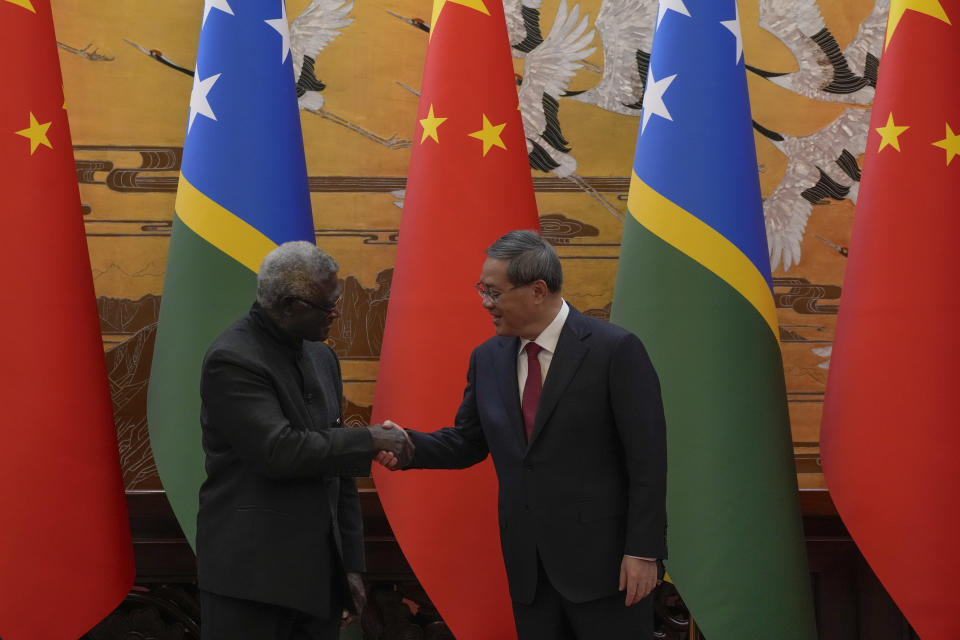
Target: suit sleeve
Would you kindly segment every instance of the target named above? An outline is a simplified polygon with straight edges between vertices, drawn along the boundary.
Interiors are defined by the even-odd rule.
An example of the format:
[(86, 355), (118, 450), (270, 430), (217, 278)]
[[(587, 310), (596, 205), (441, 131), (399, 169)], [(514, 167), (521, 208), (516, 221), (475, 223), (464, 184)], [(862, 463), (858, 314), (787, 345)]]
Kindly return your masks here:
[(476, 398), (476, 364), (477, 354), (475, 349), (471, 355), (467, 377), (467, 383), (461, 404), (456, 414), (454, 426), (427, 433), (412, 430), (408, 432), (415, 446), (415, 454), (409, 468), (461, 469), (471, 466), (484, 460), (488, 454), (488, 446), (482, 430)]
[[(362, 572), (366, 571), (363, 532), (363, 521), (360, 500), (356, 480), (350, 475), (342, 475), (339, 480), (338, 519), (340, 530), (344, 568), (345, 572)], [(332, 355), (336, 368), (337, 397), (342, 400), (343, 394), (342, 374), (339, 360), (332, 348), (326, 345)], [(341, 423), (344, 423), (341, 409)]]
[(202, 410), (207, 424), (216, 425), (216, 431), (256, 472), (271, 478), (297, 478), (351, 472), (368, 473), (373, 452), (372, 438), (366, 429), (337, 428), (315, 431), (303, 425), (292, 425), (281, 410), (272, 382), (251, 365), (214, 355), (205, 364), (201, 382)]
[(348, 572), (362, 572), (366, 570), (365, 564), (362, 515), (359, 495), (355, 478), (348, 476), (340, 476), (340, 490), (338, 506), (338, 517), (341, 535), (344, 570)]
[(634, 334), (626, 334), (618, 342), (612, 356), (610, 370), (610, 393), (615, 422), (623, 445), (628, 477), (628, 504), (625, 555), (654, 558), (666, 558), (666, 443), (665, 420), (658, 377), (640, 340)]

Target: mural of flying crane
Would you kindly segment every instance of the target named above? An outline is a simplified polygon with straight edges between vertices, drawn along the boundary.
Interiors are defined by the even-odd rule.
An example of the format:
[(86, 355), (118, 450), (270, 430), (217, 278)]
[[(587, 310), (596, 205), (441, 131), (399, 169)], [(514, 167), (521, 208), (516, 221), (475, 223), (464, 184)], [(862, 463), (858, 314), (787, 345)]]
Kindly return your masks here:
[[(747, 63), (748, 71), (805, 98), (853, 105), (827, 126), (807, 136), (798, 137), (776, 132), (755, 121), (755, 128), (790, 160), (786, 174), (764, 204), (772, 269), (782, 266), (785, 272), (801, 261), (800, 243), (813, 206), (826, 198), (856, 202), (860, 176), (857, 158), (865, 149), (870, 105), (872, 101), (890, 0), (877, 0), (870, 15), (861, 23), (855, 38), (843, 50), (826, 25), (815, 0), (759, 0), (759, 26), (776, 36), (793, 54), (799, 70), (785, 73), (766, 70)], [(571, 147), (562, 130), (559, 114), (562, 97), (579, 101), (619, 114), (640, 117), (654, 27), (667, 10), (687, 12), (682, 0), (603, 0), (592, 29), (588, 29), (589, 15), (580, 16), (580, 6), (561, 0), (546, 36), (542, 33), (540, 0), (504, 0), (508, 34), (514, 57), (524, 60), (524, 75), (518, 74), (519, 96), (531, 168), (573, 180), (618, 218), (623, 214), (575, 174), (577, 163)], [(582, 67), (602, 74), (598, 82), (588, 89), (570, 90), (573, 74)], [(588, 62), (594, 31), (598, 32), (603, 53), (603, 67)], [(428, 34), (430, 26), (422, 20), (388, 12)]]
[[(789, 159), (788, 169), (776, 189), (765, 199), (765, 212), (772, 267), (788, 270), (800, 262), (802, 238), (813, 206), (825, 199), (856, 201), (860, 172), (856, 158), (864, 151), (869, 114), (867, 109), (873, 96), (889, 0), (877, 0), (871, 13), (860, 25), (856, 36), (843, 50), (826, 25), (815, 0), (759, 0), (759, 26), (777, 37), (793, 55), (799, 70), (785, 73), (762, 69), (748, 62), (749, 72), (808, 99), (852, 105), (828, 126), (801, 137), (777, 132), (756, 121), (755, 128)], [(519, 100), (532, 169), (569, 180), (615, 217), (622, 219), (623, 210), (576, 173), (577, 159), (560, 123), (560, 99), (576, 100), (618, 114), (640, 117), (654, 25), (671, 4), (664, 1), (658, 15), (658, 0), (603, 0), (592, 28), (589, 15), (581, 13), (580, 5), (561, 0), (544, 35), (540, 0), (507, 0), (504, 4), (509, 39), (514, 56), (523, 61), (523, 73), (517, 75)], [(314, 0), (290, 23), (300, 107), (392, 150), (410, 147), (410, 141), (394, 134), (384, 138), (327, 109), (322, 92), (326, 86), (317, 76), (317, 60), (326, 46), (354, 23), (352, 2), (337, 0)], [(579, 68), (599, 74), (597, 81), (587, 89), (571, 89), (570, 84)], [(192, 70), (170, 60), (158, 51), (127, 42), (168, 67), (192, 75)], [(424, 20), (386, 11), (426, 34), (431, 27)], [(597, 33), (602, 50), (602, 66), (586, 61), (596, 49), (592, 44)], [(402, 205), (403, 190), (396, 190), (397, 205)], [(677, 10), (686, 11), (682, 1), (674, 1)]]

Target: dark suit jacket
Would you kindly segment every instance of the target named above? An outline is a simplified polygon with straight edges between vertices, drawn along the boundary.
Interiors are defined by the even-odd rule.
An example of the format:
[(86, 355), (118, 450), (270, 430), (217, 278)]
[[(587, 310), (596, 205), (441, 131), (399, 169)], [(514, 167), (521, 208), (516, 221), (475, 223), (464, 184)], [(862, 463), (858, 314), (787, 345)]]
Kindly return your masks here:
[(502, 548), (512, 600), (530, 604), (536, 591), (538, 553), (551, 584), (569, 601), (585, 602), (617, 593), (622, 555), (666, 558), (665, 517), (666, 454), (664, 417), (657, 375), (639, 339), (621, 327), (582, 315), (571, 307), (544, 383), (532, 436), (527, 443), (522, 418), (517, 377), (518, 338), (494, 337), (477, 347), (471, 356), (463, 400), (453, 426), (430, 433), (409, 432), (416, 446), (413, 468), (466, 468), (492, 455), (499, 482), (499, 516)]
[(338, 359), (327, 344), (302, 341), (287, 335), (257, 305), (228, 329), (209, 348), (203, 366), (201, 383), (202, 407), (201, 422), (207, 477), (200, 490), (197, 538), (198, 581), (200, 588), (219, 594), (285, 606), (325, 618), (340, 612), (330, 610), (331, 599), (345, 571), (364, 570), (361, 512), (354, 475), (369, 475), (372, 441), (367, 430), (341, 428), (342, 384)]

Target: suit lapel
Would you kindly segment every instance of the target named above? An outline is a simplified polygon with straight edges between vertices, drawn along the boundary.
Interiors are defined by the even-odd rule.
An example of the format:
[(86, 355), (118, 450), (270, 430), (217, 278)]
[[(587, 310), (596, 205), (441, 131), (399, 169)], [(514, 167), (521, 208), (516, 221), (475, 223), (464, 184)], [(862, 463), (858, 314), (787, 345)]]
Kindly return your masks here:
[(498, 386), (507, 415), (510, 421), (508, 428), (516, 439), (521, 449), (526, 447), (526, 443), (519, 392), (519, 386), (517, 374), (517, 353), (519, 349), (519, 338), (499, 341), (501, 347), (495, 373), (498, 379)]
[(568, 317), (561, 332), (555, 352), (552, 358), (545, 383), (542, 389), (533, 431), (527, 447), (527, 452), (542, 431), (567, 387), (576, 373), (589, 348), (584, 341), (590, 334), (580, 321), (582, 317), (571, 305)]

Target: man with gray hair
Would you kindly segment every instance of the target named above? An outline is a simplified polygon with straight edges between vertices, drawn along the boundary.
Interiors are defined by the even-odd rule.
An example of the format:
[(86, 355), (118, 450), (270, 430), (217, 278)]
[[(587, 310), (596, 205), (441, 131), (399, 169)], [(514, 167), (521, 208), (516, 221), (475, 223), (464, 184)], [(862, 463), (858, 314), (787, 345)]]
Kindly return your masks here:
[(507, 233), (490, 246), (476, 288), (498, 334), (477, 347), (471, 355), (465, 392), (453, 426), (428, 433), (408, 431), (416, 450), (409, 466), (385, 451), (376, 460), (389, 468), (466, 468), (492, 456), (498, 478), (500, 538), (519, 640), (649, 640), (653, 634), (652, 592), (666, 556), (666, 459), (665, 424), (658, 377), (638, 337), (623, 328), (579, 313), (561, 298), (562, 268), (552, 246), (535, 232), (523, 230)]
[(266, 255), (258, 274), (257, 301), (249, 312), (227, 329), (208, 348), (201, 373), (201, 425), (207, 477), (200, 490), (197, 535), (197, 559), (204, 640), (324, 640), (337, 638), (339, 626), (361, 612), (365, 599), (360, 573), (364, 570), (362, 521), (355, 477), (369, 475), (370, 462), (376, 451), (389, 451), (408, 462), (413, 447), (401, 432), (380, 427), (344, 428), (341, 409), (342, 383), (338, 358), (324, 341), (338, 313), (341, 292), (335, 260), (310, 242), (284, 243)]

